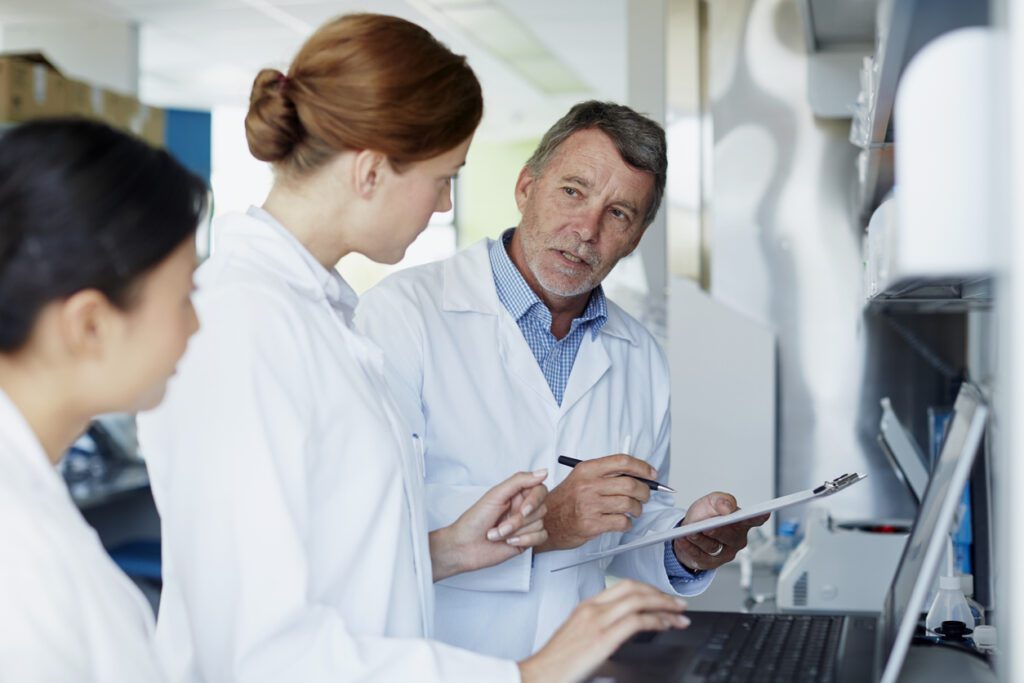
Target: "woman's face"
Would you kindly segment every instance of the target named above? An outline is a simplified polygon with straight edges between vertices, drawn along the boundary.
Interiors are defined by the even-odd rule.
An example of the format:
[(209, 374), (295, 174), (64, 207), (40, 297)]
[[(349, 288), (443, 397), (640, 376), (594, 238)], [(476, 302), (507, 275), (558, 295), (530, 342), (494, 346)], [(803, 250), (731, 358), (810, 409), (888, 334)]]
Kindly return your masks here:
[(400, 173), (391, 167), (377, 204), (380, 208), (373, 232), (372, 242), (364, 252), (366, 256), (377, 262), (392, 264), (399, 262), (403, 258), (408, 247), (426, 227), (433, 213), (448, 211), (451, 207), (451, 182), (465, 162), (466, 155), (472, 139), (472, 135), (456, 147), (435, 157), (406, 165)]
[(186, 348), (188, 340), (198, 329), (198, 320), (191, 301), (196, 260), (194, 242), (187, 239), (162, 262), (143, 277), (134, 306), (118, 313), (120, 320), (110, 341), (113, 348), (109, 357), (116, 359), (116, 366), (110, 369), (108, 388), (110, 401), (121, 404), (110, 411), (135, 412), (155, 408), (163, 398), (167, 384)]

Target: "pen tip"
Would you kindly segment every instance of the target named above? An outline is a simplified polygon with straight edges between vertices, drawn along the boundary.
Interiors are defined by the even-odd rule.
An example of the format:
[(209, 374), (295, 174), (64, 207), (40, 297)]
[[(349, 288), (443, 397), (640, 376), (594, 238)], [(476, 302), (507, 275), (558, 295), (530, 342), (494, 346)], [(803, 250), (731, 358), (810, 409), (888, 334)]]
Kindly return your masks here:
[(675, 489), (669, 486), (662, 484), (660, 484), (658, 488), (659, 491), (662, 491), (672, 493), (676, 493)]

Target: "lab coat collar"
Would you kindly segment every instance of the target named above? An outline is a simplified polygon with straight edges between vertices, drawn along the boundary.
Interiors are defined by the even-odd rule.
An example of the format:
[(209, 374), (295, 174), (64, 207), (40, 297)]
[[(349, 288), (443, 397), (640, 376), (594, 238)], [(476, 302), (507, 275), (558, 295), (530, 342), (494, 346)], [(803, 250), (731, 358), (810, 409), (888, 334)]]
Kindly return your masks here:
[[(455, 312), (473, 312), (497, 316), (506, 310), (498, 298), (488, 250), (495, 240), (485, 238), (458, 253), (444, 263), (444, 271), (442, 305), (443, 310)], [(629, 326), (622, 310), (609, 300), (607, 320), (600, 330), (601, 334), (621, 339), (635, 346), (639, 346), (639, 340)]]
[(272, 262), (287, 279), (290, 286), (299, 293), (315, 300), (326, 300), (332, 308), (342, 313), (347, 322), (351, 323), (359, 296), (336, 270), (324, 268), (297, 238), (272, 216), (260, 207), (251, 206), (244, 215), (237, 214), (226, 216), (217, 224), (217, 244), (226, 248), (236, 242), (243, 242), (242, 247), (258, 250)]
[[(8, 460), (16, 473), (20, 471), (27, 476), (29, 485), (47, 492), (51, 495), (68, 500), (70, 496), (62, 478), (50, 461), (38, 438), (20, 411), (3, 390), (0, 390), (0, 424), (3, 428), (0, 432), (0, 461)], [(10, 476), (11, 472), (7, 471), (4, 476)]]

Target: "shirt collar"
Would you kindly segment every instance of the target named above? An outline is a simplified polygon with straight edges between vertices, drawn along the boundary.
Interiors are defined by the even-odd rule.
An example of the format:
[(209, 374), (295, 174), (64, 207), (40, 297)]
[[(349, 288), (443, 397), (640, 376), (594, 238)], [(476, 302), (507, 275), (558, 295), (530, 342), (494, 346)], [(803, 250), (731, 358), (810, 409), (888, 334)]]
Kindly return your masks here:
[(345, 314), (346, 319), (351, 320), (351, 315), (358, 303), (358, 295), (336, 270), (325, 268), (297, 238), (270, 214), (260, 207), (250, 206), (246, 214), (269, 226), (275, 234), (286, 242), (300, 258), (322, 289), (325, 297), (331, 306)]
[[(533, 310), (542, 314), (550, 325), (550, 312), (541, 300), (531, 288), (510, 258), (507, 251), (507, 246), (516, 228), (510, 228), (490, 245), (489, 255), (498, 298), (517, 322)], [(594, 339), (607, 320), (608, 316), (607, 302), (602, 288), (599, 284), (592, 292), (587, 305), (580, 317), (573, 321), (573, 328), (581, 324), (590, 326)], [(539, 305), (539, 309), (533, 308)]]

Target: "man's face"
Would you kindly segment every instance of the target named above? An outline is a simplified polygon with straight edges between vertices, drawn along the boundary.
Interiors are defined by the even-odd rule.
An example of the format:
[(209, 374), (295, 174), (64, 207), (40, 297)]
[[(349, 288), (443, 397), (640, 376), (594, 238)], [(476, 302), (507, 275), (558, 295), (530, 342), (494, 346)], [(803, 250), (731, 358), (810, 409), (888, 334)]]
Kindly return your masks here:
[(633, 251), (643, 234), (642, 220), (653, 195), (654, 179), (652, 174), (632, 167), (623, 161), (612, 140), (599, 129), (586, 129), (572, 134), (556, 151), (539, 177), (533, 177), (526, 168), (520, 174), (516, 187), (516, 201), (523, 218), (513, 238), (520, 241), (521, 252), (530, 273), (523, 273), (532, 286), (539, 285), (547, 294), (562, 298), (573, 298), (589, 292), (601, 282), (619, 260)]

